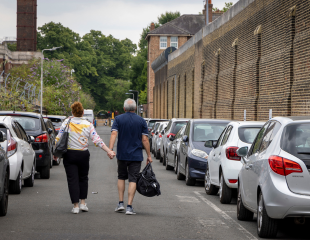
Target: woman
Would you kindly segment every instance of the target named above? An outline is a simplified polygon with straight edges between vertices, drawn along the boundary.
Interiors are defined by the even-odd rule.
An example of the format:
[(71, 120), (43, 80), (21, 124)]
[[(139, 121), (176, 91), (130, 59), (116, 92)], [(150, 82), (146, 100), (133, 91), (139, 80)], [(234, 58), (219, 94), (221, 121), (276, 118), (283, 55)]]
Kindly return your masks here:
[[(97, 133), (92, 123), (83, 118), (84, 110), (82, 104), (79, 102), (74, 102), (71, 107), (73, 117), (66, 119), (62, 125), (56, 138), (56, 142), (58, 142), (68, 123), (70, 120), (69, 127), (65, 130), (69, 132), (68, 149), (63, 161), (67, 177), (69, 191), (71, 200), (74, 205), (72, 211), (75, 214), (79, 213), (80, 209), (85, 212), (89, 211), (87, 205), (84, 200), (87, 199), (88, 187), (89, 160), (90, 154), (88, 150), (88, 138), (91, 138), (95, 145), (98, 146), (108, 153), (109, 158), (113, 158), (116, 154), (108, 148), (104, 143)], [(79, 207), (79, 199), (81, 201)]]

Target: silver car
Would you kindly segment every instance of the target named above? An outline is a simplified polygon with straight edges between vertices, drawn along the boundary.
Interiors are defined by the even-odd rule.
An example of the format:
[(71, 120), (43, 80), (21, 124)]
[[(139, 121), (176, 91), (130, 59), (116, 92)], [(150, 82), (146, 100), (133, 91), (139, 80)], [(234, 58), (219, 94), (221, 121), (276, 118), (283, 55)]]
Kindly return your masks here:
[(310, 217), (310, 176), (309, 172), (310, 168), (310, 117), (277, 117), (268, 121), (261, 129), (258, 133), (250, 149), (243, 147), (237, 150), (237, 154), (242, 157), (242, 168), (239, 174), (239, 179), (237, 207), (237, 218), (240, 220), (252, 220), (253, 213), (257, 213), (257, 227), (258, 235), (263, 238), (276, 238), (279, 219), (294, 217), (297, 222), (305, 222), (304, 217)]
[(167, 122), (161, 122), (155, 133), (153, 137), (153, 142), (152, 140), (154, 147), (154, 156), (157, 158), (155, 159), (160, 159), (160, 150), (162, 146), (162, 132), (167, 125), (168, 124), (168, 120)]

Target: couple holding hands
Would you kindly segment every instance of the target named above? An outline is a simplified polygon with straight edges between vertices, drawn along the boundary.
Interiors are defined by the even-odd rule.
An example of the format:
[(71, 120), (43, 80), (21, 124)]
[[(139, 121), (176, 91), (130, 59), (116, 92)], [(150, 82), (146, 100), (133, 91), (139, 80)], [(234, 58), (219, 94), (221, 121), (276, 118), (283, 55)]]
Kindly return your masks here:
[(83, 118), (84, 110), (81, 102), (75, 102), (71, 107), (73, 116), (65, 120), (56, 138), (57, 143), (69, 121), (69, 126), (68, 130), (69, 134), (68, 147), (67, 153), (63, 157), (63, 162), (65, 169), (67, 178), (70, 197), (73, 205), (72, 213), (77, 214), (80, 210), (86, 212), (89, 210), (85, 201), (88, 191), (88, 178), (90, 154), (88, 148), (88, 139), (90, 138), (96, 146), (107, 152), (108, 157), (112, 160), (116, 155), (113, 150), (116, 139), (118, 137), (117, 149), (118, 177), (118, 185), (119, 201), (115, 210), (117, 212), (125, 212), (124, 202), (125, 180), (129, 179), (128, 196), (128, 203), (126, 209), (125, 214), (130, 215), (136, 214), (133, 209), (132, 204), (136, 189), (136, 182), (140, 171), (143, 158), (142, 147), (145, 148), (147, 155), (147, 164), (152, 162), (148, 137), (148, 131), (146, 121), (141, 117), (135, 114), (136, 106), (136, 102), (132, 99), (127, 99), (124, 103), (125, 114), (117, 116), (114, 121), (111, 132), (109, 147), (108, 148), (97, 133), (92, 123)]

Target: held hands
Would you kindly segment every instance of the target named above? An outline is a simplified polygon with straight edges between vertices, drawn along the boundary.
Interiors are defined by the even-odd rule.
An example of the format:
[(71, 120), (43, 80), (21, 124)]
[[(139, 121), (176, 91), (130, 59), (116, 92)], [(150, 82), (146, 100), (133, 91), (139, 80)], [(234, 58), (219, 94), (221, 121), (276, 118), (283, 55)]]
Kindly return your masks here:
[(112, 160), (116, 155), (114, 151), (109, 151), (107, 154), (110, 159)]

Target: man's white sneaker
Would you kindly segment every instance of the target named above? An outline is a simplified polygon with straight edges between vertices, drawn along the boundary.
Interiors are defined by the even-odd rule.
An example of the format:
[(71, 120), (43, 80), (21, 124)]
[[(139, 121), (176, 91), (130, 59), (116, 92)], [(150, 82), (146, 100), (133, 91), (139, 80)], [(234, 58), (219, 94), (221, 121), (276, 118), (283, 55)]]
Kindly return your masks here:
[(73, 208), (71, 212), (74, 214), (78, 214), (79, 212), (79, 207), (75, 208)]
[(88, 212), (88, 207), (85, 205), (87, 205), (86, 202), (84, 206), (84, 204), (80, 204), (80, 209), (84, 212)]

